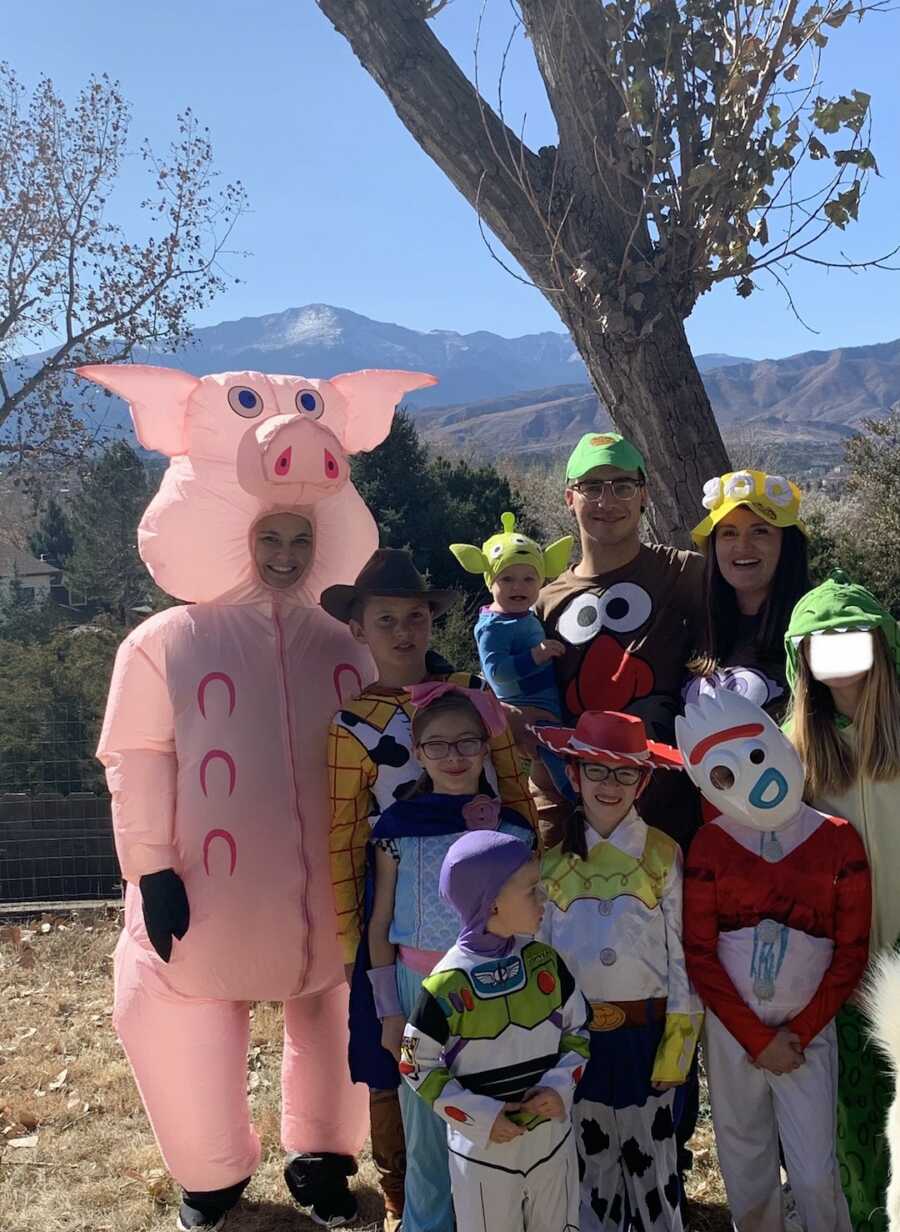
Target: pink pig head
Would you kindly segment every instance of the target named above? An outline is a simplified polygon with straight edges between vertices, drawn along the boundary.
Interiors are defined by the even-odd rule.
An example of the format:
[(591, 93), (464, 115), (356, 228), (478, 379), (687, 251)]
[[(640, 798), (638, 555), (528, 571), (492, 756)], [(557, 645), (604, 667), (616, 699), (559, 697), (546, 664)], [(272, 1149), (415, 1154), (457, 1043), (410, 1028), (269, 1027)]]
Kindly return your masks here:
[(254, 523), (267, 513), (291, 510), (305, 514), (315, 525), (315, 557), (294, 598), (317, 603), (319, 591), (333, 582), (351, 582), (378, 542), (373, 519), (349, 481), (349, 455), (374, 449), (388, 434), (396, 405), (404, 393), (437, 383), (428, 373), (368, 369), (327, 380), (249, 372), (214, 374), (199, 378), (179, 370), (146, 365), (92, 365), (76, 371), (127, 400), (138, 439), (144, 447), (167, 455), (172, 462), (138, 529), (140, 553), (157, 583), (175, 597), (197, 601), (250, 599), (263, 589), (249, 555), (249, 534)]

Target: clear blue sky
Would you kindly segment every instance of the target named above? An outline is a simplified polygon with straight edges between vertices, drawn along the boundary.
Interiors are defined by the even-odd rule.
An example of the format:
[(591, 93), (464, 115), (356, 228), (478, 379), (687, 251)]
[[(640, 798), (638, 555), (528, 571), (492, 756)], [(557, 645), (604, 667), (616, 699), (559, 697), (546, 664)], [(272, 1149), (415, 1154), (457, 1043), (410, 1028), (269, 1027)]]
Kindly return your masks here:
[[(133, 106), (133, 144), (146, 135), (161, 149), (174, 131), (175, 114), (188, 104), (210, 128), (222, 173), (244, 181), (253, 205), (234, 240), (252, 255), (232, 265), (244, 282), (216, 301), (201, 324), (316, 302), (330, 303), (416, 328), (487, 329), (509, 336), (561, 326), (541, 294), (513, 280), (489, 258), (472, 211), (409, 136), (386, 100), (312, 1), (164, 0), (132, 5), (108, 0), (43, 0), (8, 7), (3, 19), (3, 55), (29, 86), (44, 71), (70, 99), (91, 71), (117, 77)], [(703, 298), (687, 327), (696, 352), (720, 351), (757, 358), (889, 340), (900, 336), (900, 274), (831, 272), (797, 265), (789, 282), (797, 303), (821, 334), (814, 338), (794, 320), (774, 286), (742, 302), (727, 284)], [(884, 178), (874, 181), (863, 204), (862, 221), (829, 247), (832, 254), (842, 245), (856, 258), (876, 254), (900, 242), (900, 74), (897, 69), (900, 13), (845, 24), (826, 51), (825, 91), (834, 93), (860, 87), (874, 96), (874, 144)], [(517, 127), (526, 112), (525, 137), (533, 147), (553, 141), (552, 125), (527, 42), (517, 39), (506, 85), (507, 113)], [(455, 0), (435, 24), (440, 36), (470, 73), (479, 0)], [(482, 78), (494, 82), (501, 49), (512, 23), (509, 0), (488, 0), (481, 61)]]

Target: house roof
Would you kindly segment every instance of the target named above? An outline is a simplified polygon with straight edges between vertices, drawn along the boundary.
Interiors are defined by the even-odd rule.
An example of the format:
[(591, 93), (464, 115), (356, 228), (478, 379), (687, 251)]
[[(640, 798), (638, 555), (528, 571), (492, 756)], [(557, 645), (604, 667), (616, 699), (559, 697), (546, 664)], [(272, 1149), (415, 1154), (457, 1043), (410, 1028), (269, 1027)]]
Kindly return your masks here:
[(55, 566), (48, 562), (39, 560), (30, 553), (7, 543), (0, 541), (0, 579), (8, 580), (16, 576), (22, 579), (58, 575), (61, 571)]

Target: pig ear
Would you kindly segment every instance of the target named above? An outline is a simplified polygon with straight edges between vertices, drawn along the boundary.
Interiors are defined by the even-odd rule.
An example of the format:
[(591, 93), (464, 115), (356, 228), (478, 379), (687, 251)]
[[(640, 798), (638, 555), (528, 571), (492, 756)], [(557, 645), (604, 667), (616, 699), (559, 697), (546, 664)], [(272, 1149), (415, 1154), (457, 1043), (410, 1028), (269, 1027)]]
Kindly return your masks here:
[(437, 378), (427, 373), (389, 370), (364, 370), (335, 376), (330, 382), (347, 400), (347, 425), (340, 441), (349, 454), (372, 450), (388, 436), (396, 405), (405, 393), (437, 384)]
[(198, 378), (180, 370), (148, 365), (91, 365), (75, 368), (77, 374), (106, 388), (128, 402), (137, 437), (142, 446), (170, 457), (186, 452), (188, 445), (186, 429), (186, 412), (189, 398), (201, 382)]

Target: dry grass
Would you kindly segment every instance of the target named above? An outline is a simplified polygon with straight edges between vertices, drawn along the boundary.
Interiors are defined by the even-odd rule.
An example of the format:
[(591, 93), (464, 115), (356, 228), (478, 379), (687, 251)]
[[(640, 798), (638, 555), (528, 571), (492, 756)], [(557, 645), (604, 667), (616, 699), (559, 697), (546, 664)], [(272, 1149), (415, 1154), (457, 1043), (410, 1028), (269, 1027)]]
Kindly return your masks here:
[[(123, 1054), (111, 1028), (111, 958), (119, 926), (119, 912), (111, 908), (105, 912), (44, 918), (0, 929), (0, 1230), (13, 1232), (172, 1232), (177, 1206), (177, 1190), (164, 1171)], [(315, 1227), (292, 1206), (281, 1176), (282, 1156), (279, 1139), (280, 1012), (278, 1006), (258, 1005), (254, 1013), (249, 1078), (253, 1115), (263, 1143), (263, 1160), (246, 1193), (244, 1202), (229, 1222), (229, 1232), (298, 1232)], [(697, 1232), (725, 1232), (729, 1227), (706, 1108), (695, 1143), (696, 1163), (692, 1182)], [(358, 1228), (380, 1228), (380, 1201), (370, 1159), (364, 1158), (356, 1184), (362, 1215)]]

